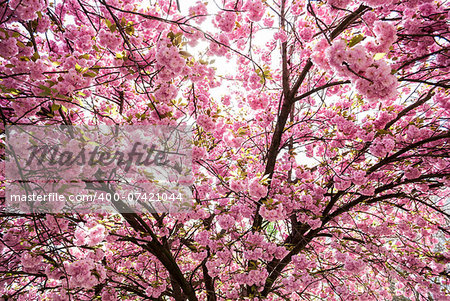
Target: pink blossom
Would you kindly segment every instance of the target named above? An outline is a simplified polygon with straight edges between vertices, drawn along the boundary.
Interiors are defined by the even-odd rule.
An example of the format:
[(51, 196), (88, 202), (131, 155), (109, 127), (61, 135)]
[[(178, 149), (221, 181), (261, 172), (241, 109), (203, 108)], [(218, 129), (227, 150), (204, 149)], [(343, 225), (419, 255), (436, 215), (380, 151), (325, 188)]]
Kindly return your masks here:
[(262, 217), (269, 221), (275, 221), (284, 219), (286, 213), (282, 204), (278, 204), (275, 208), (270, 209), (265, 206), (262, 206), (259, 211)]
[(106, 229), (105, 228), (103, 225), (99, 224), (97, 224), (97, 225), (89, 229), (88, 234), (89, 239), (88, 240), (88, 244), (89, 246), (93, 246), (97, 245), (102, 241), (103, 241), (106, 235), (105, 234)]
[(39, 255), (40, 256), (33, 256), (29, 253), (28, 252), (24, 252), (21, 257), (21, 263), (25, 271), (30, 271), (30, 272), (38, 270), (43, 261), (43, 257)]
[(384, 53), (389, 51), (389, 48), (397, 39), (395, 26), (391, 23), (383, 21), (375, 21), (373, 30), (377, 36), (376, 39), (376, 44), (372, 42), (368, 43), (367, 47), (371, 52), (378, 53)]
[(230, 186), (231, 190), (232, 190), (236, 192), (243, 192), (245, 190), (245, 186), (243, 182), (238, 180), (233, 180), (230, 182)]
[(64, 266), (66, 271), (69, 276), (69, 282), (72, 287), (76, 287), (91, 288), (99, 283), (98, 279), (92, 272), (96, 266), (92, 260), (88, 259), (81, 259), (73, 262), (65, 262)]
[(206, 150), (202, 147), (198, 147), (194, 146), (192, 150), (192, 157), (194, 161), (199, 160), (204, 158), (206, 154)]
[(268, 18), (264, 18), (263, 21), (263, 25), (267, 27), (272, 27), (274, 22), (274, 19), (267, 17)]
[(274, 39), (276, 40), (280, 40), (281, 43), (283, 43), (287, 41), (287, 36), (284, 30), (280, 29), (282, 30), (280, 30), (276, 33), (274, 35)]
[(226, 230), (228, 230), (232, 227), (233, 227), (235, 223), (235, 219), (230, 215), (223, 215), (218, 217), (217, 218), (218, 222), (220, 227)]
[(225, 32), (231, 32), (233, 29), (235, 25), (236, 15), (237, 14), (231, 11), (223, 11), (216, 15), (216, 20), (218, 24), (218, 27)]
[(346, 8), (347, 6), (350, 2), (350, 0), (328, 0), (328, 2), (327, 2), (330, 6), (338, 8)]
[(101, 46), (108, 48), (112, 50), (116, 50), (119, 46), (121, 42), (121, 41), (115, 34), (108, 30), (102, 29), (99, 33), (98, 38)]
[(366, 182), (367, 184), (366, 172), (361, 170), (357, 170), (352, 172), (352, 181), (357, 185), (364, 185)]
[(265, 197), (267, 194), (267, 190), (268, 192), (267, 186), (265, 185), (260, 184), (258, 179), (256, 178), (249, 182), (248, 187), (250, 195), (252, 198), (259, 199)]
[(0, 56), (4, 57), (5, 58), (9, 58), (13, 57), (17, 55), (19, 51), (19, 49), (17, 45), (17, 40), (14, 38), (10, 38), (0, 41)]
[(264, 6), (260, 0), (248, 0), (242, 8), (248, 11), (248, 18), (252, 21), (257, 22), (261, 19), (264, 14), (265, 8), (264, 10)]
[(345, 190), (350, 187), (351, 183), (351, 181), (338, 178), (337, 178), (334, 185), (336, 189), (341, 190)]
[(404, 174), (407, 179), (411, 179), (418, 178), (421, 174), (421, 172), (416, 168), (408, 168), (404, 173)]
[(385, 5), (387, 6), (388, 5), (392, 3), (392, 0), (365, 0), (362, 2), (368, 5), (368, 6), (375, 7), (379, 7)]
[(103, 290), (101, 297), (102, 300), (107, 301), (116, 301), (117, 299), (116, 293), (112, 290), (104, 289), (106, 290)]
[(204, 22), (206, 20), (207, 10), (206, 5), (201, 1), (197, 1), (195, 5), (196, 6), (191, 6), (189, 9), (189, 15), (194, 16), (199, 16), (194, 19), (196, 23), (200, 24)]
[(212, 132), (216, 126), (214, 121), (208, 116), (204, 115), (200, 115), (197, 119), (197, 124), (203, 127), (204, 130), (208, 132)]

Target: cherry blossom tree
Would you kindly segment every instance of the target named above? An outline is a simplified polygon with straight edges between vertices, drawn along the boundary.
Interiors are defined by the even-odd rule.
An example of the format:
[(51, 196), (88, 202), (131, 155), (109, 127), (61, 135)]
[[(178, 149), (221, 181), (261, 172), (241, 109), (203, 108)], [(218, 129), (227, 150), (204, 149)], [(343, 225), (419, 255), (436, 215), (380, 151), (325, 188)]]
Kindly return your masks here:
[(4, 0), (0, 9), (0, 110), (3, 125), (151, 124), (172, 125), (195, 119), (193, 157), (192, 211), (176, 213), (70, 214), (12, 214), (2, 207), (0, 241), (0, 297), (4, 300), (353, 300), (390, 300), (394, 294), (414, 300), (449, 300), (448, 204), (450, 179), (449, 84), (449, 10), (446, 0), (331, 0), (327, 1), (287, 0), (172, 1), (96, 0)]

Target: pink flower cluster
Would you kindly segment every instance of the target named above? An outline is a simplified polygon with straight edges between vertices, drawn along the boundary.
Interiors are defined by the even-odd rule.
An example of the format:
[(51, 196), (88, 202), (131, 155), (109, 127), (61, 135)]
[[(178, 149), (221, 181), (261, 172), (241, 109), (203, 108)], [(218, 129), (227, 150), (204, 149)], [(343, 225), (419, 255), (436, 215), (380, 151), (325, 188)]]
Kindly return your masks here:
[(353, 172), (352, 170), (351, 178), (352, 182), (356, 185), (364, 185), (366, 184), (368, 180), (366, 177), (366, 172), (362, 170), (354, 170)]
[(164, 81), (169, 81), (178, 75), (182, 73), (185, 66), (186, 66), (184, 58), (180, 56), (179, 52), (177, 47), (169, 45), (166, 39), (162, 39), (158, 44), (156, 56), (157, 66), (158, 69), (162, 69), (159, 74), (159, 78)]
[(75, 237), (74, 243), (78, 246), (86, 245), (91, 246), (95, 246), (99, 244), (99, 243), (103, 241), (106, 235), (105, 231), (106, 231), (104, 226), (99, 224), (98, 224), (93, 227), (87, 230), (79, 226), (76, 228), (74, 237)]
[(38, 24), (36, 28), (36, 31), (42, 33), (46, 31), (50, 27), (51, 23), (51, 21), (49, 17), (45, 14), (46, 15), (42, 15), (42, 17), (38, 19)]
[(196, 17), (195, 20), (198, 24), (200, 24), (206, 20), (207, 11), (207, 7), (206, 6), (203, 2), (199, 1), (197, 1), (195, 5), (189, 8), (189, 15), (192, 16), (199, 16), (201, 17)]
[(41, 256), (33, 256), (28, 252), (24, 252), (21, 257), (21, 263), (24, 271), (27, 272), (37, 272), (42, 265), (43, 263), (43, 257)]
[(222, 46), (224, 45), (229, 46), (230, 44), (229, 39), (227, 35), (223, 33), (220, 33), (216, 39), (221, 45), (213, 41), (211, 41), (209, 49), (212, 55), (223, 56), (227, 53), (228, 50), (227, 47)]
[(328, 3), (331, 6), (337, 8), (346, 8), (350, 2), (350, 0), (328, 0), (327, 4)]
[(12, 9), (17, 17), (22, 20), (25, 21), (35, 20), (37, 17), (37, 12), (43, 10), (46, 6), (46, 2), (42, 0), (12, 0), (8, 2), (11, 9)]
[(385, 111), (381, 111), (378, 115), (379, 115), (377, 119), (373, 122), (375, 129), (381, 129), (385, 127), (387, 123), (396, 117), (396, 116), (394, 113)]
[(383, 61), (381, 62), (375, 63), (374, 67), (370, 67), (367, 71), (372, 76), (372, 82), (365, 79), (358, 79), (356, 82), (356, 88), (358, 92), (367, 97), (368, 100), (388, 99), (396, 96), (397, 81), (396, 77), (390, 74), (390, 67)]
[(228, 215), (222, 215), (217, 217), (218, 222), (220, 227), (223, 229), (228, 230), (234, 226), (235, 224), (235, 220), (231, 215), (227, 214)]
[[(373, 62), (373, 61), (367, 54), (363, 46), (359, 45), (352, 48), (348, 48), (344, 40), (337, 40), (325, 51), (326, 55), (329, 60), (329, 65), (331, 66), (341, 75), (358, 78), (357, 74), (363, 73)], [(350, 68), (354, 73), (352, 73), (349, 69)]]
[(344, 263), (344, 268), (349, 272), (354, 274), (358, 274), (365, 270), (365, 264), (364, 262), (360, 260), (356, 260), (349, 255), (348, 254), (344, 254), (340, 252), (336, 252), (335, 256), (334, 256), (337, 261)]
[(377, 137), (373, 142), (370, 147), (370, 151), (374, 156), (379, 157), (384, 157), (395, 148), (395, 141), (389, 136), (384, 136), (383, 138)]
[(247, 273), (235, 274), (234, 279), (237, 283), (241, 284), (245, 284), (250, 286), (255, 285), (259, 286), (263, 285), (265, 281), (268, 276), (268, 273), (266, 269), (262, 269), (264, 270), (252, 270)]
[(162, 293), (166, 290), (166, 285), (167, 284), (163, 283), (160, 285), (156, 285), (150, 286), (146, 289), (145, 293), (146, 291), (147, 296), (154, 298), (159, 298)]
[(209, 116), (203, 114), (197, 117), (197, 124), (201, 126), (204, 130), (208, 132), (212, 132), (216, 126), (215, 123)]
[(299, 31), (299, 35), (304, 41), (309, 42), (312, 38), (314, 34), (314, 30), (311, 27), (305, 26)]
[[(268, 104), (268, 96), (267, 96), (263, 94), (258, 94), (256, 95), (250, 95), (248, 98), (250, 107), (254, 110), (261, 110), (266, 108)], [(260, 84), (262, 83), (258, 82), (260, 86), (262, 85)]]
[(48, 68), (44, 61), (42, 59), (38, 59), (31, 67), (30, 70), (30, 77), (34, 80), (41, 80), (45, 79), (45, 75), (43, 74)]
[(274, 34), (274, 39), (276, 40), (280, 40), (281, 43), (283, 43), (287, 41), (287, 36), (284, 30), (280, 29), (279, 31)]
[(369, 6), (374, 7), (386, 6), (391, 4), (392, 2), (392, 0), (364, 0), (363, 3)]
[(351, 183), (351, 181), (346, 179), (343, 179), (339, 177), (335, 177), (334, 182), (334, 187), (338, 190), (345, 190), (350, 187)]
[(106, 48), (108, 48), (114, 51), (118, 48), (121, 42), (121, 39), (115, 34), (108, 30), (102, 29), (99, 33), (98, 37), (100, 45)]
[(314, 45), (312, 55), (311, 53), (311, 58), (315, 65), (316, 65), (326, 70), (330, 69), (329, 61), (327, 57), (326, 53), (328, 49), (328, 43), (326, 39), (321, 39), (316, 43), (318, 44)]
[[(88, 26), (78, 27), (72, 24), (67, 25), (67, 26), (63, 36), (68, 39), (74, 42), (73, 47), (77, 49), (82, 53), (86, 52), (91, 50), (95, 40), (91, 39), (96, 35), (96, 31), (91, 27)], [(108, 43), (108, 39), (106, 39), (106, 43)], [(98, 37), (100, 38), (100, 34)]]
[(261, 78), (255, 73), (253, 73), (249, 78), (247, 82), (251, 89), (257, 89), (261, 88), (262, 84), (261, 82)]
[(104, 289), (102, 293), (101, 298), (102, 301), (116, 301), (117, 299), (116, 293), (113, 291)]
[(266, 185), (264, 185), (260, 184), (257, 178), (255, 178), (249, 182), (248, 187), (250, 196), (255, 199), (259, 199), (264, 197), (267, 195), (268, 189)]
[(364, 47), (359, 45), (349, 49), (343, 39), (335, 42), (326, 50), (326, 54), (329, 61), (329, 65), (335, 69), (338, 74), (355, 82), (357, 90), (369, 100), (389, 99), (396, 95), (397, 81), (396, 77), (391, 74), (391, 67), (381, 60), (375, 61), (367, 54)]
[(4, 39), (0, 41), (0, 56), (1, 56), (7, 59), (15, 56), (19, 53), (19, 49), (17, 45), (17, 42), (15, 38), (7, 38), (9, 39)]
[(283, 206), (282, 204), (280, 204), (276, 205), (276, 208), (269, 209), (267, 206), (262, 206), (259, 211), (260, 215), (264, 218), (269, 221), (273, 221), (282, 220), (286, 218), (286, 211)]
[(300, 288), (301, 288), (303, 284), (301, 280), (297, 279), (293, 276), (292, 275), (282, 279), (281, 282), (283, 286), (284, 289), (289, 292), (294, 292)]
[(200, 147), (194, 146), (193, 145), (192, 154), (193, 161), (197, 161), (204, 158), (206, 155), (206, 151), (204, 147)]
[(57, 89), (60, 94), (64, 94), (72, 93), (75, 89), (84, 87), (88, 86), (91, 80), (91, 78), (87, 77), (83, 77), (79, 72), (74, 69), (70, 69), (67, 73), (63, 75), (64, 81), (59, 82), (51, 88)]
[(441, 107), (449, 112), (450, 112), (450, 97), (445, 95), (444, 93), (437, 93), (434, 98), (434, 99)]
[(384, 53), (389, 51), (389, 47), (397, 40), (396, 30), (395, 26), (391, 23), (382, 21), (375, 21), (373, 31), (377, 35), (376, 39), (376, 43), (370, 41), (367, 45), (367, 49), (372, 52), (377, 53)]
[(230, 11), (223, 11), (218, 14), (217, 14), (215, 19), (216, 19), (218, 26), (222, 31), (227, 32), (231, 32), (233, 29), (235, 25), (236, 15), (234, 12)]
[(409, 168), (404, 172), (405, 178), (410, 179), (414, 179), (420, 177), (421, 173), (419, 169), (412, 167), (410, 168)]
[(263, 19), (263, 25), (267, 27), (272, 27), (274, 23), (274, 19), (269, 17), (267, 17)]
[[(244, 139), (243, 137), (235, 137), (235, 135), (230, 131), (226, 131), (223, 136), (223, 139), (227, 146), (235, 148), (238, 148), (242, 146)], [(238, 190), (241, 191), (243, 190)]]
[(338, 115), (336, 115), (336, 116), (331, 119), (333, 120), (331, 120), (333, 124), (336, 124), (338, 130), (343, 133), (352, 137), (355, 135), (358, 129), (355, 124), (355, 123), (349, 120), (348, 120), (342, 116)]
[[(106, 278), (106, 271), (103, 266), (94, 263), (92, 259), (88, 258), (86, 259), (82, 259), (72, 262), (65, 262), (64, 267), (66, 272), (69, 276), (69, 283), (71, 287), (78, 288), (85, 288), (90, 289), (96, 285), (102, 280)], [(93, 274), (93, 270), (95, 270), (97, 275)]]
[(212, 260), (207, 261), (206, 266), (208, 270), (208, 274), (212, 277), (216, 277), (219, 276), (221, 271), (220, 266), (222, 265), (222, 261), (218, 259)]
[(155, 97), (158, 101), (166, 103), (175, 98), (176, 97), (178, 92), (175, 86), (171, 84), (167, 83), (162, 83), (158, 89), (154, 94)]
[(265, 11), (264, 5), (262, 4), (261, 0), (248, 0), (242, 8), (248, 12), (248, 18), (252, 21), (256, 22), (260, 21)]

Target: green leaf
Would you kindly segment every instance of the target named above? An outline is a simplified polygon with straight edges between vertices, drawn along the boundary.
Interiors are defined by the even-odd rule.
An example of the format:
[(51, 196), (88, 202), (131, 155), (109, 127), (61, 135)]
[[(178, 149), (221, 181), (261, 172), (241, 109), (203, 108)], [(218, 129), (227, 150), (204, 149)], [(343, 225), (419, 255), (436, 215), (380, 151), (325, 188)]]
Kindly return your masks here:
[(123, 52), (117, 53), (116, 54), (116, 58), (119, 59), (125, 59), (126, 57), (126, 55), (124, 51)]
[(34, 62), (40, 58), (40, 56), (36, 51), (32, 56), (31, 58)]
[(120, 23), (122, 27), (123, 25), (123, 28), (126, 24), (127, 23), (125, 17), (122, 17), (121, 22)]
[(58, 104), (52, 104), (51, 109), (53, 111), (58, 111), (59, 110), (61, 106)]
[(108, 19), (104, 19), (105, 23), (106, 24), (109, 29), (112, 24), (110, 20)]
[(82, 68), (77, 62), (75, 66), (76, 71), (81, 72), (83, 68)]
[(355, 46), (356, 45), (364, 39), (364, 36), (361, 34), (359, 34), (355, 36), (349, 41), (348, 46), (351, 47)]
[(80, 60), (81, 58), (85, 59), (89, 59), (90, 57), (90, 55), (86, 53), (86, 54), (81, 55), (79, 56)]
[(51, 90), (50, 88), (46, 86), (41, 84), (40, 86), (39, 84), (39, 88), (49, 95), (51, 94)]
[(23, 42), (19, 41), (16, 42), (16, 43), (18, 47), (22, 48), (26, 48), (25, 44)]
[(185, 58), (189, 57), (193, 57), (192, 56), (189, 52), (184, 51), (180, 51), (179, 54)]
[(83, 76), (86, 77), (94, 77), (98, 74), (92, 71), (88, 71), (84, 73)]
[(133, 28), (133, 23), (134, 22), (130, 21), (125, 28), (125, 32), (129, 35), (133, 35), (135, 31), (134, 26)]

